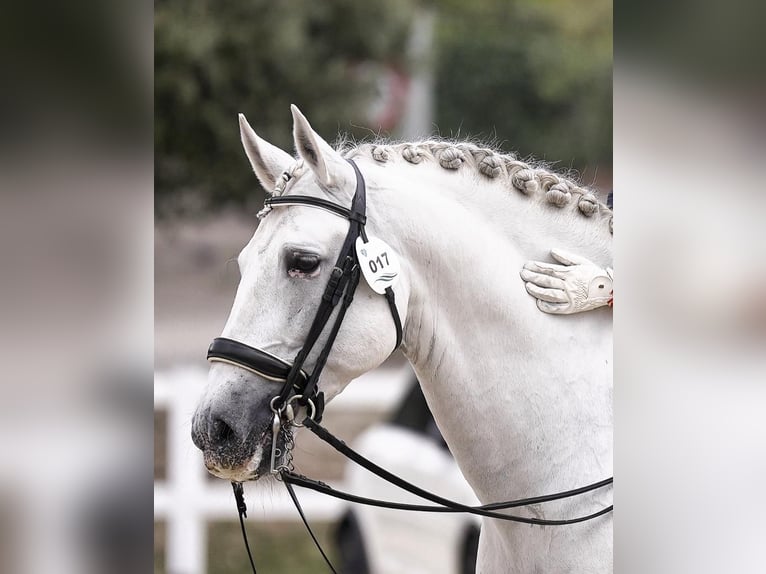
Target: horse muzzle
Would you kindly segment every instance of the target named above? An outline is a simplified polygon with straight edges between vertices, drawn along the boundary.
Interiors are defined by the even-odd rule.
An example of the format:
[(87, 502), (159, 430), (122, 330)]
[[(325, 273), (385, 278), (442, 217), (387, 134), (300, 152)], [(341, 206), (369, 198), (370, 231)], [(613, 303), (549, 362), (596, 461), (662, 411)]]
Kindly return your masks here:
[[(275, 393), (275, 385), (243, 370), (225, 367), (216, 369), (216, 379), (219, 373), (227, 375), (223, 382), (212, 381), (210, 389), (201, 401), (193, 418), (191, 436), (194, 443), (203, 453), (205, 465), (209, 472), (217, 477), (236, 481), (253, 480), (269, 473), (271, 466), (272, 439), (273, 435), (272, 424), (273, 419), (269, 404)], [(277, 434), (276, 449), (282, 457), (286, 453), (285, 440), (290, 429)]]

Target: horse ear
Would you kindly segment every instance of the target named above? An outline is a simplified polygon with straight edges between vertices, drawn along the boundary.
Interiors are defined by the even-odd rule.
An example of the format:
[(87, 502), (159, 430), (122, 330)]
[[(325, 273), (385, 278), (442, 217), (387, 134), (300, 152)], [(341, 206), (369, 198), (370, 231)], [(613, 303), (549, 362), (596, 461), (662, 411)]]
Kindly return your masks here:
[(343, 174), (348, 166), (337, 151), (333, 148), (313, 130), (308, 121), (294, 103), (291, 107), (294, 123), (293, 132), (296, 148), (300, 156), (312, 170), (323, 187), (328, 188), (333, 187), (343, 181)]
[(267, 142), (257, 135), (247, 121), (243, 114), (239, 114), (240, 135), (244, 149), (254, 171), (261, 184), (268, 193), (272, 192), (278, 179), (284, 171), (288, 169), (295, 161), (289, 154)]

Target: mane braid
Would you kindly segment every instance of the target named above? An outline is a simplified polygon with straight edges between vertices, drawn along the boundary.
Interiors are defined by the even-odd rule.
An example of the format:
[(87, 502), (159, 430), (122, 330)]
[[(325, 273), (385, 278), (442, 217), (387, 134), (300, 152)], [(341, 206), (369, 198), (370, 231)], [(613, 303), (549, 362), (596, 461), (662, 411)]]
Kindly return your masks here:
[(356, 144), (344, 139), (335, 146), (344, 157), (351, 158), (362, 156), (370, 157), (378, 163), (384, 164), (399, 158), (412, 164), (420, 164), (425, 161), (435, 163), (444, 169), (452, 171), (460, 170), (466, 164), (486, 178), (506, 182), (509, 187), (527, 196), (542, 196), (544, 202), (558, 208), (575, 205), (578, 213), (586, 217), (601, 216), (593, 219), (608, 220), (609, 230), (613, 234), (613, 211), (605, 204), (599, 201), (594, 191), (572, 178), (551, 171), (544, 164), (521, 161), (517, 157), (477, 143), (430, 139), (418, 142), (385, 143), (379, 142)]

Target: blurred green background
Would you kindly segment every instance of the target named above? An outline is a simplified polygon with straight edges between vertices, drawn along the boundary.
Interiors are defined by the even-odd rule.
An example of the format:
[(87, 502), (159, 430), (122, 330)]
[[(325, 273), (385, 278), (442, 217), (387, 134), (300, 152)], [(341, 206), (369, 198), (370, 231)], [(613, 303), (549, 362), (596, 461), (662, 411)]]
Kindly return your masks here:
[[(329, 572), (325, 563), (302, 524), (297, 521), (291, 523), (275, 522), (269, 524), (248, 522), (246, 527), (251, 548), (255, 554), (254, 558), (259, 571), (273, 573), (288, 572), (292, 574), (312, 574)], [(239, 574), (251, 572), (251, 567), (243, 543), (239, 524), (235, 521), (210, 521), (208, 529), (209, 541), (207, 555), (207, 573), (212, 574)], [(166, 527), (164, 523), (157, 523), (155, 527), (154, 554), (154, 574), (165, 574), (167, 571), (164, 559)], [(325, 523), (312, 522), (312, 528), (333, 564), (338, 563), (333, 543), (332, 526)]]
[(290, 103), (297, 104), (323, 136), (330, 140), (342, 132), (359, 139), (380, 135), (398, 138), (409, 135), (407, 103), (425, 88), (426, 107), (413, 124), (425, 121), (429, 132), (456, 138), (477, 137), (511, 151), (552, 162), (560, 168), (584, 172), (588, 182), (596, 172), (610, 174), (612, 133), (612, 8), (610, 0), (434, 0), (326, 0), (156, 0), (155, 5), (155, 100), (156, 204), (158, 217), (205, 214), (225, 208), (255, 210), (264, 197), (244, 158), (238, 137), (237, 112), (244, 112), (260, 136), (292, 152)]

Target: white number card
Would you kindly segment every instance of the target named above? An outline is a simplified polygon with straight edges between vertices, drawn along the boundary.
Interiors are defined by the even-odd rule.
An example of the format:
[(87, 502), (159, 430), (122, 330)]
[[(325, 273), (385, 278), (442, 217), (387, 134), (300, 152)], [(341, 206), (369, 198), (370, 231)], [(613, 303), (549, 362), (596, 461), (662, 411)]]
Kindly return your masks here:
[(397, 255), (390, 246), (383, 241), (373, 237), (368, 237), (368, 242), (364, 243), (361, 237), (358, 237), (355, 244), (356, 251), (364, 278), (373, 290), (382, 295), (387, 287), (393, 287), (398, 280), (400, 271), (400, 263)]

